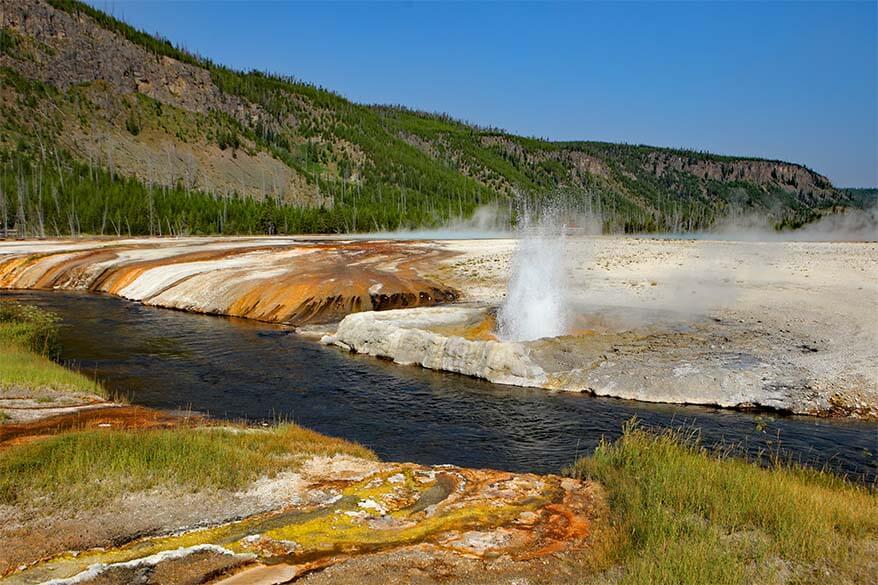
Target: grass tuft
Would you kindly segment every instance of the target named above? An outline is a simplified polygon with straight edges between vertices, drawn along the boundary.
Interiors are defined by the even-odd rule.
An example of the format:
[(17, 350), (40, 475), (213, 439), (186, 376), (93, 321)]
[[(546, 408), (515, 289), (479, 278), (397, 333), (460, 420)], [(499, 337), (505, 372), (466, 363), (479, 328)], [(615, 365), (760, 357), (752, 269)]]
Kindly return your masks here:
[(42, 355), (31, 352), (16, 345), (0, 340), (0, 388), (13, 388), (20, 389), (27, 393), (47, 389), (64, 392), (91, 394), (106, 397), (106, 392), (102, 385), (80, 373), (68, 369)]
[(580, 460), (567, 472), (575, 477), (599, 481), (607, 488), (612, 520), (602, 531), (598, 567), (623, 566), (621, 583), (732, 584), (759, 582), (772, 583), (788, 573), (793, 582), (816, 583), (835, 581), (874, 582), (876, 566), (868, 560), (878, 544), (878, 496), (869, 488), (855, 485), (831, 473), (787, 465), (765, 468), (744, 460), (709, 452), (691, 436), (680, 432), (650, 433), (631, 421), (618, 442), (601, 444), (592, 456)]

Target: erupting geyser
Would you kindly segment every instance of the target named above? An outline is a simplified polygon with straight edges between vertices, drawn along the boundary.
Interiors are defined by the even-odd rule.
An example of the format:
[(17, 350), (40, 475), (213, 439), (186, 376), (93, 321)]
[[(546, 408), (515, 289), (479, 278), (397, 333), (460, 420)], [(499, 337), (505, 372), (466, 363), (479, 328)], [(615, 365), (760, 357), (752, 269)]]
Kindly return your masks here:
[(538, 218), (528, 212), (524, 212), (519, 227), (519, 243), (513, 262), (506, 298), (498, 313), (498, 326), (501, 339), (511, 341), (526, 341), (566, 334), (568, 318), (565, 289), (566, 277), (566, 266), (564, 229), (557, 211), (545, 211)]

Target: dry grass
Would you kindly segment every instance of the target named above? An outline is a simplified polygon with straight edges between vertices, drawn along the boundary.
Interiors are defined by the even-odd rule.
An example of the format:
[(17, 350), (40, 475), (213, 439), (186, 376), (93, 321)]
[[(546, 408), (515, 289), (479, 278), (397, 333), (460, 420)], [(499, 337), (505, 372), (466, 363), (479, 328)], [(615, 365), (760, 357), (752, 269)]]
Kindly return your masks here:
[(325, 436), (292, 424), (286, 424), (266, 429), (222, 427), (185, 428), (138, 431), (77, 431), (0, 451), (0, 504), (48, 504), (52, 506), (95, 506), (122, 494), (160, 487), (191, 490), (210, 489), (240, 489), (257, 478), (296, 469), (303, 460), (312, 456), (343, 454), (374, 460), (375, 455), (366, 448), (343, 440)]
[(602, 444), (592, 456), (580, 460), (569, 472), (574, 476), (598, 480), (606, 487), (610, 500), (612, 523), (602, 529), (596, 567), (623, 567), (618, 583), (699, 584), (878, 582), (873, 554), (878, 542), (878, 497), (872, 489), (854, 485), (829, 473), (782, 465), (767, 469), (743, 460), (709, 453), (687, 436), (676, 433), (651, 434), (631, 423), (617, 442)]

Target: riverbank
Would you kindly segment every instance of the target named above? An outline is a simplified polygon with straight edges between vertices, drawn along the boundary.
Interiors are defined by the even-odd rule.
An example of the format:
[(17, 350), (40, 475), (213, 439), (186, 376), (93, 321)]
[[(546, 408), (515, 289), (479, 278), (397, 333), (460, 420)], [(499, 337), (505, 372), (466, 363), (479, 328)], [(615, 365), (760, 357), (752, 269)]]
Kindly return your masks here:
[(593, 454), (577, 462), (568, 472), (571, 476), (598, 482), (606, 489), (610, 507), (610, 523), (601, 539), (603, 547), (595, 556), (598, 566), (610, 566), (596, 582), (617, 584), (666, 583), (738, 584), (743, 583), (874, 583), (878, 578), (878, 498), (873, 488), (851, 486), (836, 475), (775, 461), (765, 469), (722, 452), (708, 450), (699, 444), (695, 434), (674, 430), (651, 432), (630, 422), (620, 440), (602, 445)]
[(425, 276), (423, 267), (431, 265), (449, 254), (436, 247), (410, 242), (369, 241), (345, 241), (333, 239), (262, 238), (198, 238), (14, 242), (0, 243), (0, 289), (79, 290), (111, 294), (150, 305), (194, 312), (247, 318), (267, 322), (297, 324), (332, 321), (358, 311), (432, 305), (455, 300), (458, 292)]
[(771, 470), (702, 450), (676, 435), (653, 435), (631, 426), (618, 443), (605, 445), (567, 471), (571, 478), (377, 462), (364, 449), (287, 425), (272, 429), (222, 428), (130, 432), (102, 430), (72, 433), (1, 451), (0, 519), (0, 583), (186, 583), (281, 583), (293, 579), (308, 583), (507, 583), (511, 581), (591, 584), (690, 583), (872, 583), (878, 575), (878, 496), (868, 488), (854, 486), (830, 474), (780, 466)]
[(103, 387), (98, 383), (79, 373), (70, 370), (52, 361), (57, 342), (56, 319), (52, 314), (30, 306), (0, 300), (0, 423), (26, 423), (49, 417), (68, 415), (90, 409), (112, 406)]

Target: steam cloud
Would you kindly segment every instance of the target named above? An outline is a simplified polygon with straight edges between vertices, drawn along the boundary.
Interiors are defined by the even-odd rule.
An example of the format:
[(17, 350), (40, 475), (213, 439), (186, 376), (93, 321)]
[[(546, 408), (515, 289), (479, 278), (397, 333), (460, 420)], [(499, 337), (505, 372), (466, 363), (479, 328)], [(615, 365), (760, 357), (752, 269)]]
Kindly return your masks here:
[(868, 209), (849, 208), (842, 211), (826, 215), (814, 222), (793, 230), (780, 231), (773, 229), (764, 215), (732, 215), (717, 223), (715, 227), (708, 231), (673, 235), (684, 238), (741, 241), (765, 241), (769, 242), (786, 241), (838, 242), (878, 241), (878, 201)]

